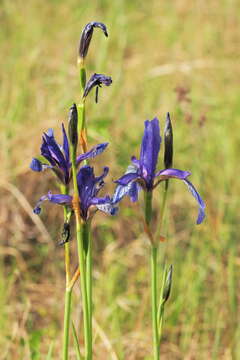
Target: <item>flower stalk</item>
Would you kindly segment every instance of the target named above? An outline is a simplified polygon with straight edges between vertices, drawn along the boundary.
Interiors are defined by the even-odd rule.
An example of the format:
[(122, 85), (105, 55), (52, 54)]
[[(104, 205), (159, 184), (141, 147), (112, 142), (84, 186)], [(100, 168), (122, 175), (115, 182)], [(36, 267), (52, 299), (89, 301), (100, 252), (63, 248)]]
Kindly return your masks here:
[(71, 310), (71, 301), (72, 291), (72, 287), (66, 287), (65, 294), (65, 299), (64, 318), (64, 328), (63, 347), (63, 360), (68, 360), (69, 339), (70, 318)]
[[(68, 241), (64, 244), (65, 258), (65, 272), (66, 280), (65, 297), (64, 318), (64, 323), (63, 344), (63, 360), (68, 360), (69, 338), (70, 319), (71, 309), (71, 303), (72, 287), (69, 287), (70, 279), (70, 250), (69, 243)], [(68, 194), (68, 190), (67, 186), (63, 185), (60, 186), (61, 192), (61, 193), (65, 195)], [(67, 220), (68, 216), (68, 211), (66, 206), (64, 206), (64, 224)]]
[[(158, 311), (157, 298), (158, 300), (157, 291), (157, 280), (158, 276), (157, 265), (157, 259), (158, 247), (154, 240), (151, 244), (151, 253), (150, 257), (151, 261), (151, 290), (152, 322), (153, 340), (153, 344), (154, 360), (159, 360), (159, 341), (158, 320)], [(150, 229), (152, 217), (152, 191), (146, 191), (145, 194), (144, 204), (145, 214), (145, 221), (148, 228), (151, 231)]]
[[(92, 356), (91, 351), (91, 338), (89, 328), (88, 302), (87, 296), (86, 275), (85, 259), (84, 248), (85, 237), (84, 226), (82, 226), (84, 223), (82, 219), (81, 219), (79, 202), (80, 204), (78, 185), (77, 180), (77, 176), (76, 155), (77, 143), (70, 143), (70, 156), (72, 163), (72, 173), (74, 196), (73, 194), (72, 205), (74, 210), (76, 221), (76, 232), (78, 252), (80, 277), (81, 289), (82, 301), (84, 325), (84, 331), (85, 353), (85, 360), (91, 360)], [(76, 105), (73, 105), (74, 116), (77, 118), (77, 110)], [(75, 130), (77, 133), (77, 125)]]

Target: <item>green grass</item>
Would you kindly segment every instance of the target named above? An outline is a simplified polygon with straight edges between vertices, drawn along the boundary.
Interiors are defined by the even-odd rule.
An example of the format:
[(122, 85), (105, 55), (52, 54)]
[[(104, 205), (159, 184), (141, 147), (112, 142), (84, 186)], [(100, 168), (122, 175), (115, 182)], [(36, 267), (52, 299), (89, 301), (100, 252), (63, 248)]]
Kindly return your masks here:
[[(92, 94), (87, 107), (88, 126), (91, 145), (104, 140), (111, 142), (108, 152), (99, 159), (100, 167), (109, 164), (112, 170), (109, 179), (118, 177), (126, 166), (132, 153), (137, 155), (143, 127), (143, 120), (159, 116), (163, 128), (166, 111), (170, 111), (173, 120), (175, 149), (174, 166), (192, 171), (192, 180), (207, 203), (207, 217), (203, 226), (195, 227), (196, 210), (195, 205), (183, 184), (172, 181), (163, 233), (167, 239), (161, 246), (159, 264), (163, 269), (163, 258), (174, 265), (172, 296), (167, 304), (162, 345), (162, 359), (240, 359), (238, 341), (240, 333), (239, 320), (239, 200), (240, 186), (238, 175), (240, 145), (239, 124), (240, 105), (239, 94), (239, 3), (233, 0), (191, 2), (187, 0), (174, 2), (154, 0), (145, 2), (137, 0), (99, 1), (53, 0), (49, 1), (29, 0), (27, 6), (16, 0), (2, 0), (0, 12), (1, 25), (0, 44), (1, 55), (0, 110), (0, 134), (1, 182), (10, 183), (17, 187), (32, 204), (52, 186), (28, 168), (31, 157), (38, 153), (41, 133), (49, 127), (59, 128), (60, 122), (66, 121), (69, 105), (80, 98), (76, 64), (76, 51), (81, 29), (88, 21), (97, 20), (107, 24), (110, 36), (106, 40), (99, 31), (95, 31), (88, 58), (88, 75), (93, 72), (105, 73), (113, 77), (113, 86), (100, 90), (100, 103), (96, 105)], [(1, 359), (40, 359), (48, 357), (54, 360), (59, 358), (62, 336), (64, 273), (62, 249), (54, 246), (39, 230), (12, 192), (5, 187), (1, 190), (0, 222), (1, 226), (0, 319)], [(97, 216), (94, 226), (94, 268), (95, 319), (101, 330), (96, 331), (96, 359), (112, 359), (115, 352), (119, 359), (151, 359), (151, 333), (149, 283), (148, 245), (143, 235), (139, 207), (130, 205), (126, 199), (117, 220)], [(51, 213), (43, 212), (42, 220), (54, 239), (61, 220), (61, 210), (51, 207)], [(161, 199), (161, 192), (159, 188), (154, 199), (155, 216)], [(180, 88), (187, 88), (189, 101), (179, 99)], [(76, 326), (80, 320), (79, 308), (73, 313)], [(79, 290), (77, 286), (74, 293), (75, 303), (79, 303)], [(74, 345), (72, 340), (71, 356), (74, 360)]]

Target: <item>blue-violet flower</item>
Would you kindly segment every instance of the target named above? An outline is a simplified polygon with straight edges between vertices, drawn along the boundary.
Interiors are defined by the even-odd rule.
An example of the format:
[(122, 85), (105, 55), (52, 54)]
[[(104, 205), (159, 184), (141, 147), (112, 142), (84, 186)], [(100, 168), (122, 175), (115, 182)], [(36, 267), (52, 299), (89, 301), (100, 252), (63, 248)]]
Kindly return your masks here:
[[(42, 138), (41, 153), (41, 159), (33, 158), (30, 167), (33, 171), (41, 172), (49, 168), (56, 174), (58, 178), (64, 185), (68, 185), (71, 179), (71, 164), (69, 152), (69, 143), (64, 126), (62, 123), (63, 142), (62, 146), (57, 143), (54, 137), (53, 130), (49, 129), (46, 133), (44, 133)], [(93, 158), (98, 155), (102, 153), (105, 149), (109, 143), (103, 143), (97, 145), (87, 152), (82, 154), (77, 157), (76, 162), (77, 166), (85, 159)]]
[[(185, 183), (192, 194), (197, 201), (199, 206), (198, 218), (197, 219), (197, 224), (200, 224), (203, 220), (205, 216), (205, 205), (199, 194), (191, 182), (187, 179), (190, 174), (190, 172), (172, 168), (168, 168), (163, 170), (157, 171), (156, 170), (160, 148), (161, 140), (159, 124), (159, 120), (156, 118), (150, 121), (149, 120), (145, 121), (145, 129), (142, 141), (140, 155), (140, 161), (133, 156), (131, 159), (133, 163), (127, 169), (126, 173), (115, 182), (118, 184), (112, 199), (113, 203), (118, 203), (127, 194), (133, 202), (138, 200), (138, 192), (142, 189), (146, 191), (151, 191), (162, 181), (172, 178), (180, 179)], [(155, 182), (156, 177), (159, 179)]]
[[(87, 165), (81, 167), (77, 175), (77, 179), (79, 195), (81, 216), (85, 222), (89, 217), (89, 211), (90, 207), (95, 206), (97, 209), (102, 211), (111, 215), (115, 215), (117, 211), (116, 205), (113, 205), (110, 196), (100, 197), (97, 196), (100, 190), (104, 185), (104, 179), (108, 173), (109, 169), (108, 167), (104, 167), (102, 175), (95, 177), (93, 168)], [(72, 206), (73, 197), (69, 195), (59, 194), (52, 194), (50, 191), (48, 194), (41, 197), (33, 210), (35, 214), (39, 214), (41, 211), (41, 203), (46, 200), (56, 204)]]

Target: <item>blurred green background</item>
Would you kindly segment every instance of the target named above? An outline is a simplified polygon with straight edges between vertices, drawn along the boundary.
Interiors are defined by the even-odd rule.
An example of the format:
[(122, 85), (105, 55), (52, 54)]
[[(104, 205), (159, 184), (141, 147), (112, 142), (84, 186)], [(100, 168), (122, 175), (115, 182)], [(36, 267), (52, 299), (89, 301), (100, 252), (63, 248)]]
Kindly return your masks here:
[[(89, 21), (101, 21), (107, 25), (110, 37), (106, 39), (99, 30), (95, 30), (87, 61), (87, 74), (98, 72), (113, 76), (112, 87), (100, 89), (100, 104), (94, 104), (94, 93), (90, 95), (87, 102), (88, 131), (91, 145), (104, 141), (110, 141), (109, 149), (94, 162), (100, 172), (102, 166), (109, 165), (111, 169), (107, 191), (113, 191), (111, 180), (120, 176), (128, 164), (131, 155), (138, 155), (144, 120), (158, 116), (163, 130), (166, 112), (171, 112), (174, 130), (174, 167), (192, 171), (191, 179), (207, 203), (207, 217), (203, 225), (195, 226), (197, 207), (183, 184), (172, 181), (163, 231), (166, 241), (161, 244), (159, 267), (166, 261), (174, 265), (173, 290), (167, 306), (161, 351), (163, 359), (240, 359), (239, 290), (239, 202), (240, 184), (238, 176), (240, 147), (239, 117), (240, 111), (239, 89), (240, 85), (239, 47), (240, 41), (240, 8), (238, 0), (204, 1), (178, 0), (174, 1), (106, 0), (93, 1), (61, 0), (40, 1), (0, 0), (0, 64), (1, 68), (0, 97), (0, 156), (1, 160), (0, 195), (0, 251), (1, 255), (0, 270), (0, 359), (12, 360), (27, 359), (36, 360), (45, 359), (50, 346), (53, 346), (53, 359), (59, 359), (61, 346), (64, 294), (63, 248), (56, 245), (62, 220), (62, 209), (47, 204), (40, 218), (32, 214), (32, 207), (41, 195), (56, 188), (51, 174), (37, 174), (29, 170), (30, 159), (39, 153), (42, 132), (52, 126), (61, 141), (60, 124), (66, 122), (68, 110), (73, 101), (79, 102), (79, 81), (76, 63), (78, 42), (82, 28)], [(151, 331), (149, 285), (148, 242), (143, 233), (140, 206), (131, 204), (126, 198), (122, 204), (117, 220), (98, 214), (94, 222), (94, 322), (96, 359), (151, 359)], [(81, 320), (79, 285), (74, 290), (75, 309), (72, 314), (77, 325)], [(157, 218), (162, 188), (155, 191), (154, 213)], [(77, 263), (74, 239), (71, 243), (74, 267)], [(75, 359), (74, 349), (71, 345), (71, 359)]]

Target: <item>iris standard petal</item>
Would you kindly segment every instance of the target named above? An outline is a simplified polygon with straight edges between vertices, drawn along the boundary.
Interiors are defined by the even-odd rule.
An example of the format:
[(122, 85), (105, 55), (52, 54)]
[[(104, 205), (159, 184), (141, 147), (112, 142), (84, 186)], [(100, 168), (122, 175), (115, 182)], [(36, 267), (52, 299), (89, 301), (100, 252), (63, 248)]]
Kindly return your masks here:
[(157, 164), (161, 141), (159, 123), (158, 119), (154, 118), (153, 120), (149, 121), (150, 120), (145, 121), (145, 127), (144, 134), (142, 140), (140, 155), (140, 169), (145, 179), (147, 187), (151, 189), (156, 167)]
[(128, 185), (129, 183), (137, 179), (140, 176), (135, 172), (131, 173), (128, 173), (122, 176), (122, 177), (115, 181), (117, 183), (124, 186)]
[(203, 221), (205, 217), (205, 204), (194, 186), (189, 180), (184, 179), (183, 182), (187, 185), (189, 190), (198, 203), (199, 207), (198, 216), (196, 223), (199, 224), (201, 224)]
[(40, 149), (41, 151), (41, 155), (47, 159), (52, 166), (54, 166), (58, 163), (56, 163), (55, 159), (53, 159), (52, 155), (48, 147), (48, 145), (46, 141), (44, 135), (43, 137), (43, 141)]
[(177, 178), (182, 180), (187, 178), (191, 173), (187, 171), (184, 171), (177, 169), (168, 168), (168, 169), (161, 170), (156, 173), (155, 177), (156, 177), (160, 176), (163, 180), (171, 178)]
[(91, 150), (85, 153), (78, 156), (76, 162), (77, 165), (79, 165), (79, 163), (86, 159), (93, 158), (100, 154), (105, 150), (108, 145), (108, 143), (101, 143), (103, 144), (99, 144), (91, 149)]
[(48, 146), (48, 150), (50, 151), (51, 155), (58, 164), (59, 166), (67, 170), (66, 161), (61, 150), (59, 146), (56, 142), (53, 136), (49, 136), (46, 132), (45, 134), (45, 140)]

